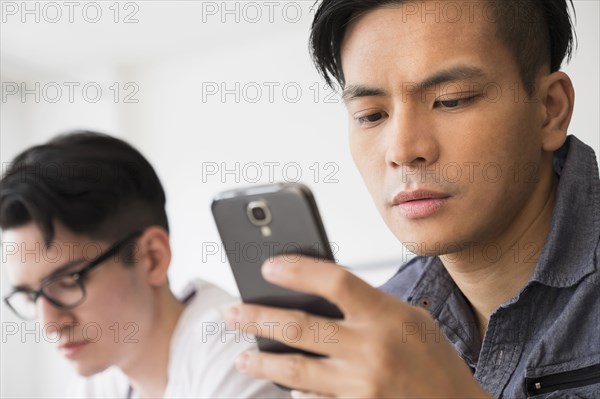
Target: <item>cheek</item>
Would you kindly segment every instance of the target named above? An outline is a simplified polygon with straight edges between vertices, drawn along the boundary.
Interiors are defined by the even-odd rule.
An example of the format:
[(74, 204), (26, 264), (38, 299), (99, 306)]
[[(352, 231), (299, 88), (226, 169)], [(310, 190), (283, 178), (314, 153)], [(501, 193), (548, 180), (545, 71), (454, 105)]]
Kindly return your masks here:
[(365, 184), (373, 197), (375, 198), (378, 191), (382, 188), (383, 174), (385, 166), (385, 155), (374, 140), (366, 140), (357, 134), (350, 133), (349, 145), (352, 158)]
[[(79, 318), (84, 322), (89, 322), (93, 321), (102, 325), (109, 326), (117, 323), (121, 324), (129, 322), (137, 322), (141, 315), (139, 307), (137, 305), (136, 298), (140, 293), (132, 283), (127, 270), (112, 270), (106, 269), (101, 271), (108, 272), (103, 276), (98, 275), (89, 280), (86, 300), (77, 311)], [(115, 269), (123, 266), (116, 265)]]
[[(464, 128), (465, 139), (460, 147), (448, 145), (449, 151), (446, 161), (460, 160), (462, 174), (459, 184), (459, 197), (451, 217), (456, 230), (452, 234), (458, 237), (469, 239), (474, 236), (483, 239), (505, 227), (523, 205), (534, 189), (537, 179), (537, 172), (541, 159), (541, 150), (538, 134), (535, 130), (535, 126), (526, 115), (526, 109), (509, 104), (502, 107), (497, 107), (495, 113), (484, 113)], [(472, 164), (468, 167), (464, 166), (467, 162)]]
[[(477, 180), (483, 180), (483, 183), (494, 181), (498, 171), (501, 175), (497, 183), (487, 188), (492, 191), (501, 189), (502, 182), (513, 183), (508, 178), (515, 174), (515, 167), (522, 168), (526, 165), (539, 163), (541, 152), (541, 137), (540, 130), (531, 114), (537, 112), (536, 104), (516, 103), (508, 96), (495, 103), (483, 103), (476, 112), (470, 113), (468, 117), (456, 117), (451, 141), (446, 141), (444, 146), (445, 150), (444, 162), (460, 161), (465, 176), (469, 176), (469, 182), (462, 181), (463, 185), (469, 186), (473, 183), (477, 184)], [(479, 169), (473, 177), (474, 168)], [(466, 163), (474, 165), (472, 170)]]
[[(538, 118), (532, 116), (540, 112), (538, 103), (517, 102), (509, 95), (502, 97), (498, 103), (489, 107), (485, 120), (480, 120), (480, 125), (487, 126), (488, 133), (485, 137), (489, 143), (488, 148), (495, 149), (495, 151), (506, 158), (513, 160), (518, 160), (524, 155), (533, 151), (541, 151), (541, 131)], [(509, 87), (505, 87), (504, 91), (510, 93)]]

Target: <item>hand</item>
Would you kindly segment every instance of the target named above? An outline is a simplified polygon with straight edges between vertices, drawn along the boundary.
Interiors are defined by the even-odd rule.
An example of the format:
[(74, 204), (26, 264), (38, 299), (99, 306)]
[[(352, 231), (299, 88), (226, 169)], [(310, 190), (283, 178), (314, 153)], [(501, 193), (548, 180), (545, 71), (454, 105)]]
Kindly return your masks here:
[(275, 339), (297, 348), (326, 355), (323, 359), (296, 354), (276, 354), (261, 352), (243, 352), (235, 362), (240, 371), (258, 378), (268, 379), (299, 391), (309, 392), (313, 395), (337, 397), (471, 397), (489, 397), (472, 376), (470, 370), (445, 338), (428, 312), (377, 290), (344, 269), (332, 263), (307, 257), (295, 258), (292, 263), (281, 256), (265, 262), (262, 270), (263, 276), (272, 283), (292, 289), (322, 296), (338, 306), (346, 317), (342, 320), (327, 319), (296, 310), (289, 310), (246, 304), (230, 308), (225, 319), (229, 326), (244, 330), (245, 325), (266, 326), (257, 330), (257, 335)]
[(297, 399), (324, 399), (331, 398), (334, 396), (326, 396), (311, 392), (293, 391), (290, 393), (292, 394), (292, 398)]
[(294, 399), (323, 399), (332, 398), (331, 396), (327, 396), (321, 395), (315, 393), (305, 392), (295, 390), (291, 390), (291, 397)]

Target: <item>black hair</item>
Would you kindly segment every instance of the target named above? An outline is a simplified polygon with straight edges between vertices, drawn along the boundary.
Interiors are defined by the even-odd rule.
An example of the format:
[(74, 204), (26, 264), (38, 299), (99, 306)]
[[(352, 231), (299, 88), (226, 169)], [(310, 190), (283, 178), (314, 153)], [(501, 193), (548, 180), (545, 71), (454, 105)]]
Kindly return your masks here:
[(0, 182), (0, 227), (4, 230), (21, 226), (33, 222), (38, 226), (47, 245), (53, 240), (55, 232), (54, 224), (58, 222), (72, 232), (97, 239), (113, 240), (153, 225), (163, 227), (168, 233), (168, 221), (165, 209), (166, 198), (163, 188), (155, 171), (141, 153), (124, 141), (107, 135), (88, 131), (75, 131), (56, 137), (45, 144), (34, 146), (19, 154), (8, 167)]
[[(574, 12), (573, 0), (483, 0), (493, 11), (487, 19), (497, 23), (497, 35), (513, 53), (520, 70), (520, 77), (528, 95), (531, 96), (535, 90), (535, 77), (542, 66), (549, 65), (551, 72), (559, 71), (565, 55), (570, 60), (576, 38), (568, 8), (569, 1)], [(311, 27), (310, 50), (315, 65), (329, 86), (334, 88), (334, 80), (343, 88), (345, 83), (341, 62), (340, 50), (347, 26), (355, 19), (368, 12), (381, 7), (406, 3), (406, 0), (323, 0), (317, 10)]]

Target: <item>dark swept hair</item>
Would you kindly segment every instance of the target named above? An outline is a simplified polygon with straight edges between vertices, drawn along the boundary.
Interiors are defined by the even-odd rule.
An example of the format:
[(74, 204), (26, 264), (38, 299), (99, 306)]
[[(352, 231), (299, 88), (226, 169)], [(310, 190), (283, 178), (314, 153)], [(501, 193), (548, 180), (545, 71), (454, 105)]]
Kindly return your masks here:
[(168, 222), (165, 210), (166, 197), (159, 179), (151, 165), (137, 150), (122, 140), (103, 134), (86, 131), (75, 131), (57, 137), (44, 144), (29, 148), (16, 157), (8, 167), (0, 183), (0, 228), (5, 230), (34, 222), (39, 227), (47, 245), (53, 240), (55, 233), (54, 223), (58, 222), (72, 232), (98, 239), (115, 239), (153, 225), (162, 227), (168, 231)]
[[(549, 65), (551, 72), (558, 71), (565, 56), (570, 60), (576, 39), (568, 9), (568, 1), (575, 12), (572, 0), (484, 0), (496, 12), (493, 20), (497, 25), (497, 35), (512, 52), (519, 67), (521, 80), (528, 95), (532, 96), (535, 89), (535, 77), (542, 66)], [(343, 89), (345, 82), (341, 62), (341, 45), (348, 25), (355, 19), (379, 7), (404, 4), (408, 0), (323, 0), (317, 10), (311, 27), (310, 50), (314, 62), (319, 72), (330, 87), (334, 88), (334, 79)]]

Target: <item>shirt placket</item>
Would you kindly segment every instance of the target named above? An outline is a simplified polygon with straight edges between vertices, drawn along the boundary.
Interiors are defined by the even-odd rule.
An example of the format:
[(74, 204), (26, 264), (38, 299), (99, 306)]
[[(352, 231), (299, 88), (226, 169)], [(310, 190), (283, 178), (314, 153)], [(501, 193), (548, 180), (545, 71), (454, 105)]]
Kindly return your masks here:
[(523, 316), (528, 314), (525, 304), (521, 305), (512, 304), (507, 307), (500, 307), (490, 317), (476, 368), (475, 377), (483, 388), (494, 397), (500, 397), (511, 376), (514, 372), (517, 366), (523, 350), (524, 340), (528, 333), (529, 324)]

